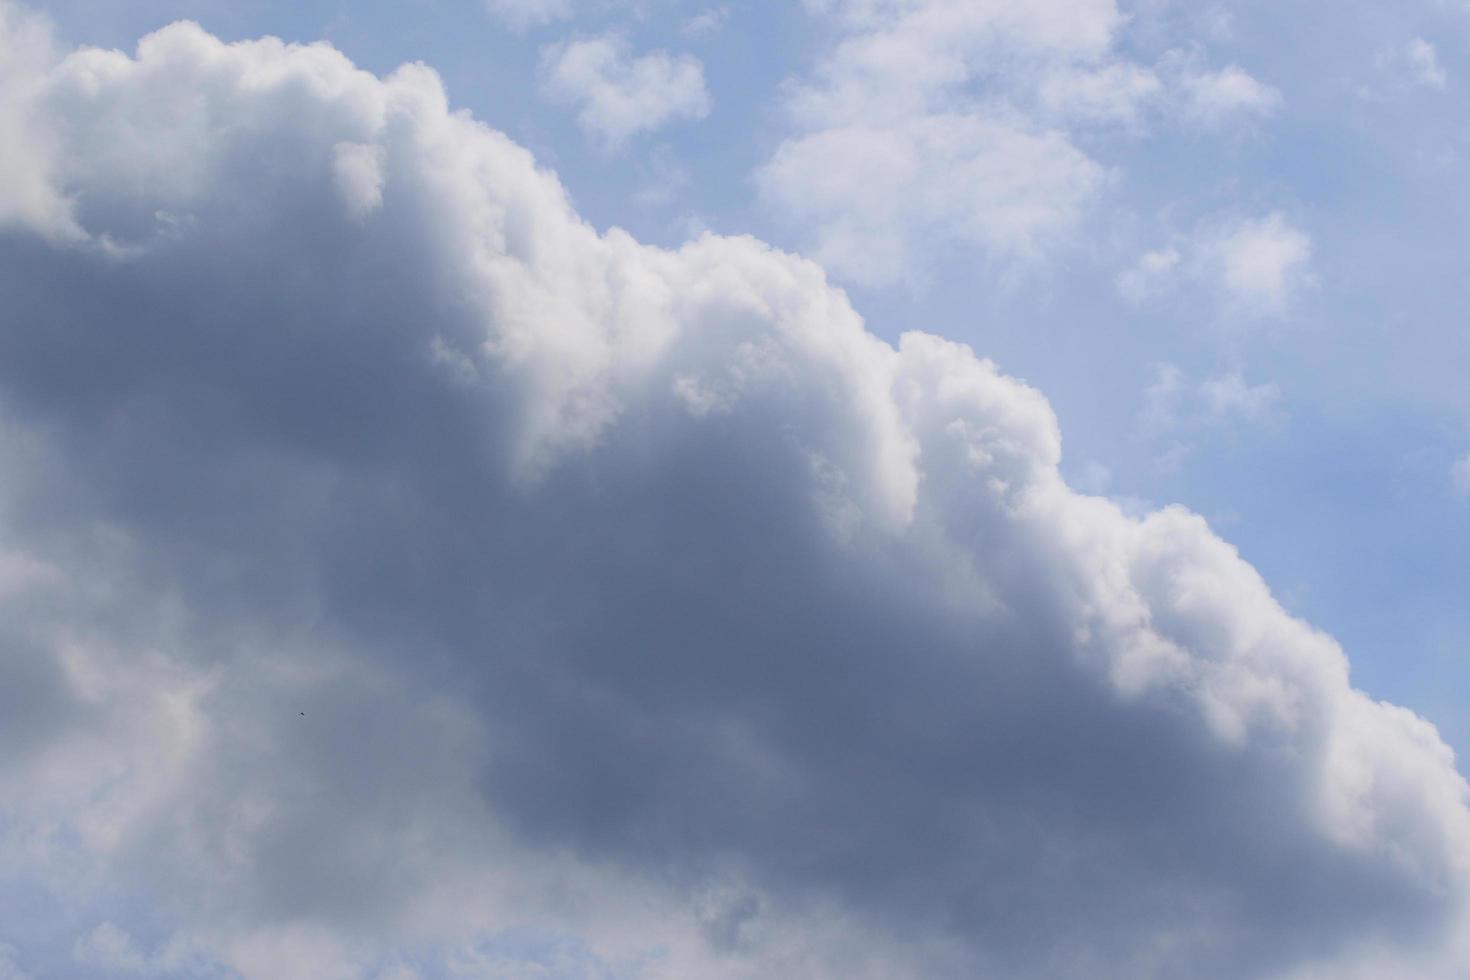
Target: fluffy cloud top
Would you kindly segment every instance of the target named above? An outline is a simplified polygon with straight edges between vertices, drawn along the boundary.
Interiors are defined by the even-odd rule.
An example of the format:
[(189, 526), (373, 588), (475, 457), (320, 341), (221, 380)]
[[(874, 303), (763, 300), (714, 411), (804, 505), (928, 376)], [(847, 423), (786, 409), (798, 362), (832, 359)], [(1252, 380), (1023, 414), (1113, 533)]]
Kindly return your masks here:
[[(918, 331), (880, 342), (814, 264), (747, 239), (706, 236), (669, 251), (589, 228), (525, 150), (448, 106), (436, 77), (419, 66), (376, 79), (328, 47), (222, 41), (179, 23), (122, 52), (81, 50), (0, 74), (0, 221), (0, 449), (7, 477), (0, 495), (0, 914), (6, 971), (67, 957), (77, 970), (159, 966), (248, 978), (501, 975), (666, 977), (1461, 976), (1470, 844), (1465, 782), (1430, 724), (1354, 690), (1334, 641), (1285, 613), (1256, 573), (1197, 517), (1175, 507), (1137, 519), (1062, 482), (1057, 424), (1044, 398), (961, 345)], [(1053, 44), (1098, 44), (1089, 16), (1052, 20), (1017, 5), (994, 23)], [(889, 3), (838, 4), (850, 20), (885, 16)], [(7, 9), (0, 51), (34, 26)]]
[(702, 63), (695, 57), (658, 51), (634, 58), (624, 37), (613, 35), (547, 46), (541, 54), (542, 85), (549, 98), (577, 107), (580, 128), (609, 148), (617, 148), (635, 134), (651, 132), (675, 121), (705, 118), (710, 110), (710, 98), (705, 86)]

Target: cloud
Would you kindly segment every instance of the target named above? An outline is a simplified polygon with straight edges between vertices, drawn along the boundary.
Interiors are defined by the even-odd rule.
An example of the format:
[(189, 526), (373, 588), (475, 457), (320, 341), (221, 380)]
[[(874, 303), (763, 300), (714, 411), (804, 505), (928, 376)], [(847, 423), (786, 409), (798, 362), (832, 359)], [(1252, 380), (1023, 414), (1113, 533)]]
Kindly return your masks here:
[(1249, 385), (1237, 371), (1207, 378), (1195, 382), (1174, 364), (1156, 364), (1154, 368), (1154, 379), (1145, 391), (1145, 404), (1139, 420), (1145, 432), (1156, 435), (1181, 430), (1241, 423), (1257, 424), (1269, 419), (1280, 398), (1280, 388), (1273, 384)]
[(1379, 50), (1371, 62), (1378, 75), (1369, 80), (1352, 83), (1349, 88), (1358, 98), (1371, 103), (1380, 103), (1414, 94), (1424, 89), (1443, 90), (1448, 85), (1449, 77), (1440, 60), (1438, 48), (1420, 36)]
[(148, 959), (135, 945), (131, 936), (112, 923), (106, 921), (75, 945), (75, 957), (79, 962), (118, 974), (149, 972), (150, 966)]
[(614, 34), (601, 37), (551, 45), (541, 51), (541, 86), (548, 99), (576, 107), (578, 124), (587, 134), (610, 148), (618, 148), (634, 135), (652, 132), (677, 121), (703, 119), (712, 108), (700, 60), (690, 55), (657, 51), (634, 58), (625, 38)]
[[(3, 147), (20, 138), (57, 211), (18, 206), (37, 185), (1, 184), (0, 490), (0, 700), (0, 922), (46, 902), (48, 928), (22, 937), (16, 964), (82, 951), (151, 964), (170, 947), (249, 980), (435, 974), (678, 978), (1068, 976), (1464, 975), (1462, 904), (1470, 871), (1467, 788), (1432, 725), (1353, 689), (1338, 645), (1284, 612), (1256, 573), (1197, 517), (1176, 507), (1135, 518), (1062, 482), (1058, 426), (1045, 398), (963, 346), (920, 331), (878, 340), (816, 265), (748, 238), (703, 237), (670, 251), (590, 228), (525, 149), (449, 107), (436, 76), (416, 65), (377, 79), (326, 46), (222, 42), (187, 23), (145, 37), (134, 55), (86, 49), (6, 78)], [(1201, 397), (1226, 412), (1254, 401), (1243, 382)]]
[(1188, 235), (1167, 246), (1147, 252), (1117, 276), (1117, 288), (1124, 298), (1136, 304), (1146, 303), (1185, 282), (1213, 291), (1226, 314), (1237, 317), (1279, 318), (1288, 315), (1297, 299), (1312, 284), (1311, 265), (1313, 241), (1280, 211), (1253, 218), (1221, 214), (1205, 219)]
[(1455, 463), (1451, 469), (1451, 477), (1452, 483), (1457, 492), (1463, 496), (1470, 497), (1470, 454)]
[(1248, 384), (1238, 371), (1198, 379), (1192, 378), (1176, 365), (1161, 362), (1152, 366), (1153, 378), (1143, 393), (1143, 403), (1137, 418), (1137, 433), (1141, 438), (1162, 444), (1155, 463), (1163, 471), (1176, 470), (1194, 449), (1193, 440), (1205, 431), (1269, 425), (1276, 421), (1281, 394), (1280, 387), (1273, 383)]
[(1160, 124), (1216, 129), (1243, 117), (1271, 115), (1281, 106), (1281, 95), (1234, 65), (1212, 70), (1189, 52), (1171, 48), (1151, 67), (1127, 55), (1129, 20), (1113, 0), (1022, 2), (1015, 0), (883, 2), (879, 0), (833, 0), (805, 4), (833, 40), (811, 70), (787, 83), (783, 103), (792, 130), (755, 174), (763, 201), (795, 229), (800, 242), (835, 274), (872, 287), (922, 279), (921, 272), (958, 246), (1008, 264), (1037, 262), (1066, 245), (1109, 183), (1110, 170), (1082, 148), (1099, 130), (1141, 137)]
[(345, 142), (336, 145), (333, 149), (333, 167), (335, 182), (343, 197), (343, 202), (348, 211), (361, 218), (378, 208), (382, 202), (383, 166), (383, 153), (381, 147)]
[(0, 980), (33, 980), (32, 975), (22, 969), (15, 963), (14, 958), (16, 952), (15, 948), (0, 942)]
[(0, 181), (8, 190), (0, 199), (0, 222), (22, 221), (53, 236), (70, 234), (75, 230), (66, 219), (64, 202), (47, 178), (44, 161), (49, 149), (30, 116), (29, 90), (38, 74), (55, 56), (49, 22), (28, 10), (8, 3), (0, 5), (0, 127), (18, 137), (0, 144)]
[(485, 0), (486, 8), (510, 27), (521, 30), (571, 18), (575, 10), (574, 0)]
[(899, 274), (909, 275), (910, 257), (925, 239), (956, 241), (1011, 256), (1034, 256), (1075, 225), (1081, 210), (1105, 179), (1102, 169), (1056, 132), (1034, 132), (1023, 124), (974, 116), (933, 114), (877, 128), (858, 125), (829, 129), (783, 144), (758, 175), (763, 196), (790, 219), (819, 229), (813, 252), (822, 263), (865, 283), (886, 283)]
[(1405, 59), (1418, 83), (1431, 88), (1444, 88), (1447, 82), (1447, 76), (1439, 62), (1436, 47), (1422, 38), (1414, 38), (1405, 48)]
[(1283, 315), (1295, 297), (1309, 281), (1309, 262), (1312, 252), (1311, 238), (1292, 225), (1281, 212), (1274, 212), (1262, 218), (1243, 220), (1220, 228), (1203, 246), (1203, 259), (1212, 269), (1225, 293), (1242, 309), (1263, 314)]
[(1144, 253), (1134, 264), (1119, 275), (1117, 282), (1120, 293), (1131, 302), (1140, 303), (1156, 294), (1171, 277), (1179, 266), (1182, 253), (1175, 247), (1169, 246)]
[[(862, 282), (876, 285), (914, 277), (916, 266), (930, 257), (919, 240), (965, 244), (1007, 259), (1033, 258), (1066, 235), (1103, 184), (1104, 170), (1076, 147), (1065, 130), (1051, 126), (1033, 109), (1041, 87), (1050, 112), (1093, 117), (1127, 116), (1149, 86), (1140, 74), (1096, 63), (1107, 53), (1121, 17), (1111, 0), (1089, 0), (1083, 4), (988, 2), (960, 4), (932, 0), (911, 4), (840, 0), (807, 5), (837, 31), (837, 42), (806, 79), (789, 86), (786, 108), (796, 130), (756, 174), (763, 197), (773, 208), (806, 229), (814, 254), (829, 268)], [(998, 79), (1019, 78), (1014, 92)]]
[(1201, 392), (1208, 417), (1212, 419), (1235, 417), (1250, 421), (1258, 421), (1266, 416), (1279, 398), (1280, 392), (1278, 387), (1271, 384), (1248, 386), (1237, 372), (1206, 380), (1201, 387)]
[(715, 34), (722, 30), (728, 20), (730, 12), (728, 5), (721, 4), (707, 9), (693, 16), (686, 21), (681, 29), (681, 33), (686, 37), (701, 38)]
[(1266, 117), (1275, 114), (1284, 102), (1278, 90), (1262, 83), (1237, 66), (1232, 65), (1215, 71), (1187, 70), (1179, 81), (1183, 97), (1181, 109), (1186, 118), (1200, 125), (1214, 127), (1232, 119), (1244, 116)]
[(1043, 79), (1039, 91), (1040, 102), (1050, 113), (1092, 122), (1140, 126), (1144, 109), (1159, 101), (1165, 87), (1155, 72), (1132, 63), (1113, 63), (1097, 69), (1071, 70), (1057, 70)]

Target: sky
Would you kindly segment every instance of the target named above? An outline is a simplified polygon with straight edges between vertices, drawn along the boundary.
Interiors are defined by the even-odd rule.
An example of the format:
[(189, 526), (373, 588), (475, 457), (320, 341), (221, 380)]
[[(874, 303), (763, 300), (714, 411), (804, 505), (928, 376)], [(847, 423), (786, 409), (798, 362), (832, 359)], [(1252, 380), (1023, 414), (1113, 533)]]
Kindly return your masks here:
[(1097, 0), (804, 0), (785, 4), (659, 0), (148, 0), (0, 3), (0, 980), (113, 977), (630, 980), (758, 978), (1456, 978), (1470, 973), (1470, 710), (1470, 332), (1465, 326), (1470, 8), (1454, 0), (1335, 4)]

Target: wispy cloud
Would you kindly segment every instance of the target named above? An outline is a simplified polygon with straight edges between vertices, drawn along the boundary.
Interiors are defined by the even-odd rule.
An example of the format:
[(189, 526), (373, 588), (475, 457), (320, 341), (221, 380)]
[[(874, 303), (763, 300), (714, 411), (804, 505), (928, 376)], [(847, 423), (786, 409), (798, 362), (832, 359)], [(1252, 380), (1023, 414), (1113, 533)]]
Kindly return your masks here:
[(1453, 487), (1462, 496), (1470, 498), (1470, 454), (1459, 460), (1452, 465), (1450, 474)]
[(575, 8), (573, 0), (484, 0), (485, 5), (490, 12), (513, 28), (521, 29), (548, 24), (572, 17)]
[(813, 255), (840, 274), (868, 284), (922, 280), (921, 271), (943, 250), (957, 246), (1007, 263), (1034, 262), (1067, 244), (1109, 182), (1109, 168), (1081, 147), (1099, 126), (1136, 135), (1155, 125), (1219, 128), (1236, 119), (1270, 116), (1283, 103), (1280, 94), (1235, 65), (1211, 70), (1197, 55), (1168, 50), (1153, 67), (1127, 57), (1120, 42), (1128, 22), (1112, 0), (1022, 4), (998, 1), (968, 4), (923, 0), (913, 3), (836, 2), (807, 4), (836, 35), (829, 51), (808, 72), (788, 84), (785, 106), (793, 131), (756, 175), (763, 196), (773, 209), (802, 228)]
[(712, 109), (700, 60), (690, 55), (657, 51), (635, 57), (627, 40), (618, 34), (551, 45), (541, 51), (541, 85), (548, 99), (575, 107), (579, 126), (608, 149), (617, 149), (637, 134), (651, 133), (674, 122), (703, 119)]
[(1205, 219), (1192, 232), (1163, 247), (1146, 252), (1117, 276), (1118, 291), (1132, 303), (1143, 303), (1184, 287), (1207, 290), (1215, 297), (1224, 312), (1232, 316), (1278, 318), (1288, 315), (1301, 295), (1312, 286), (1312, 239), (1282, 213), (1274, 211), (1258, 218), (1222, 215)]

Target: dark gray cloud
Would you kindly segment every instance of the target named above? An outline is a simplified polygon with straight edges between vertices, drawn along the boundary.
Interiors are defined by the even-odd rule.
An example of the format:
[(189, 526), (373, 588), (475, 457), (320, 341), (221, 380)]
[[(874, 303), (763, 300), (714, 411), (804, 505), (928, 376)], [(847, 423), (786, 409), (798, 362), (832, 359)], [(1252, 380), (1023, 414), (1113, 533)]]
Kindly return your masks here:
[(1191, 514), (1168, 509), (1138, 521), (1061, 483), (1057, 426), (1043, 398), (958, 345), (913, 332), (896, 349), (875, 339), (815, 266), (747, 239), (706, 237), (669, 253), (582, 225), (555, 181), (505, 138), (447, 109), (435, 78), (420, 67), (377, 80), (327, 48), (224, 43), (180, 24), (144, 40), (135, 56), (88, 50), (0, 81), (8, 182), (0, 192), (0, 391), (7, 479), (0, 502), (0, 601), (6, 608), (0, 730), (11, 758), (0, 875), (66, 904), (85, 969), (271, 976), (497, 975), (519, 961), (559, 976), (1306, 976), (1399, 968), (1455, 976), (1470, 839), (1464, 783), (1431, 725), (1352, 690), (1337, 646), (1283, 612), (1253, 571)]

